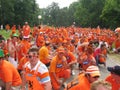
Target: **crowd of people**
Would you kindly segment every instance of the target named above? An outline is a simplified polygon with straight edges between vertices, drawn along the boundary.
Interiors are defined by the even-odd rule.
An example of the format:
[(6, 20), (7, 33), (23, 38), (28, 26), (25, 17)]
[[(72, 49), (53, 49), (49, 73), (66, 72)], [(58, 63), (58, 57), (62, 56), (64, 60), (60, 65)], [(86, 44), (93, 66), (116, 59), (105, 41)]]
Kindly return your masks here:
[[(109, 77), (108, 75), (104, 80), (99, 80), (100, 76), (101, 76), (99, 68), (99, 64), (103, 64), (104, 67), (106, 67), (107, 54), (112, 52), (118, 54), (120, 53), (120, 31), (113, 31), (109, 29), (102, 29), (98, 26), (97, 28), (84, 28), (72, 26), (68, 27), (58, 27), (60, 28), (45, 26), (39, 26), (33, 25), (35, 26), (31, 29), (27, 21), (24, 23), (26, 24), (21, 27), (19, 25), (18, 33), (16, 30), (16, 26), (14, 25), (13, 24), (11, 36), (7, 40), (3, 37), (5, 36), (0, 35), (0, 87), (4, 90), (27, 90), (27, 88), (30, 90), (86, 90), (120, 90), (120, 65), (112, 66), (107, 68), (110, 73)], [(72, 76), (70, 75), (76, 75), (76, 77), (72, 80), (69, 82), (66, 81)], [(76, 68), (79, 72), (78, 76), (75, 72)]]

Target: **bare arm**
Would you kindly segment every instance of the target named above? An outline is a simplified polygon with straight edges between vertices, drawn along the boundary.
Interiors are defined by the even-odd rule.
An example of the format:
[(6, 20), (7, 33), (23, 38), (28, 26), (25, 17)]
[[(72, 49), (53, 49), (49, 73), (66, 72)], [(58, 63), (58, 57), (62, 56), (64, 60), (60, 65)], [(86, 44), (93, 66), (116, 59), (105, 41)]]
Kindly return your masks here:
[(26, 80), (25, 75), (25, 71), (23, 71), (21, 72), (22, 82), (22, 90), (26, 90)]

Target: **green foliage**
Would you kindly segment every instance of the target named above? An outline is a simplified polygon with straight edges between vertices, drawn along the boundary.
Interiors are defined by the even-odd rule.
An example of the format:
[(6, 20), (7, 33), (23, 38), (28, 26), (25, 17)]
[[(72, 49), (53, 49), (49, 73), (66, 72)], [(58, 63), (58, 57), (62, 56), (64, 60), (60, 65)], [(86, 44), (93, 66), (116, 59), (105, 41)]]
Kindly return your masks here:
[(88, 26), (95, 27), (96, 27), (102, 23), (99, 22), (101, 22), (100, 18), (99, 18), (101, 14), (104, 4), (104, 0), (79, 0), (79, 4), (75, 13), (75, 16), (77, 20), (78, 20), (80, 25), (84, 27), (90, 27)]
[(7, 24), (14, 25), (12, 24), (20, 25), (18, 24), (24, 25), (22, 24), (26, 21), (28, 21), (30, 25), (33, 25), (33, 23), (37, 22), (38, 24), (37, 20), (38, 22), (38, 18), (37, 18), (40, 13), (40, 9), (39, 9), (38, 5), (37, 5), (35, 0), (1, 0), (0, 3), (0, 7), (1, 5), (0, 9), (0, 13), (1, 19), (0, 17), (1, 21), (0, 19), (0, 24), (6, 25)]
[(101, 15), (101, 19), (104, 21), (106, 26), (114, 29), (119, 26), (120, 26), (120, 0), (106, 0), (106, 2), (103, 10)]
[[(14, 24), (19, 25), (23, 25), (25, 21), (28, 21), (30, 25), (31, 26), (39, 24), (40, 22), (43, 24), (53, 26), (69, 26), (73, 24), (74, 21), (76, 26), (87, 27), (97, 27), (98, 25), (101, 27), (109, 28), (113, 28), (113, 29), (119, 26), (120, 20), (120, 0), (79, 0), (75, 2), (74, 2), (68, 7), (60, 8), (58, 4), (54, 2), (46, 8), (42, 8), (41, 10), (36, 2), (36, 0), (0, 0), (0, 26), (2, 23), (5, 27), (6, 24), (10, 24), (11, 26)], [(39, 21), (38, 16), (39, 15), (43, 16), (42, 17)]]

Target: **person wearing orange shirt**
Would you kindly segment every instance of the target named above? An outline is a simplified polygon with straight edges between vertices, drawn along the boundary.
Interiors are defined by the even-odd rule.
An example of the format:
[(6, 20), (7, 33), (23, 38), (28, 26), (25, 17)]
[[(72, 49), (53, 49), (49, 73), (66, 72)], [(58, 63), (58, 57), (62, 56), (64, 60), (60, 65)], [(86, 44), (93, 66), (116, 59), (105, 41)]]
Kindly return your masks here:
[(79, 76), (69, 83), (68, 84), (66, 88), (64, 89), (67, 90), (81, 90), (79, 89), (86, 90), (90, 90), (90, 87), (91, 83), (92, 83), (97, 80), (98, 80), (98, 79), (100, 76), (100, 72), (98, 67), (93, 65), (92, 65), (88, 67), (85, 72), (80, 73)]
[(7, 32), (10, 31), (10, 25), (8, 23), (5, 27), (5, 28)]
[(107, 76), (105, 80), (111, 83), (112, 86), (112, 90), (120, 90), (120, 66), (118, 65), (111, 67), (107, 67), (107, 68), (110, 73), (111, 74)]
[(31, 30), (29, 24), (28, 26), (28, 22), (25, 22), (25, 25), (23, 27), (23, 35), (21, 36), (26, 36), (30, 35)]
[(32, 30), (32, 35), (35, 39), (36, 36), (39, 32), (39, 30), (36, 24), (34, 24), (33, 31)]
[(56, 90), (60, 90), (61, 86), (64, 84), (65, 86), (65, 82), (70, 76), (70, 69), (68, 69), (67, 64), (66, 57), (65, 59), (64, 52), (64, 48), (60, 47), (57, 49), (57, 55), (53, 57), (52, 61), (51, 61), (49, 70), (52, 83), (53, 89)]
[(50, 65), (50, 53), (48, 48), (50, 44), (50, 42), (48, 41), (46, 41), (44, 46), (42, 46), (39, 50), (39, 57), (40, 61), (44, 63), (47, 67)]
[(12, 29), (12, 34), (16, 33), (16, 25), (13, 25), (11, 29)]
[(6, 60), (4, 60), (4, 54), (2, 49), (0, 49), (0, 85), (2, 88), (2, 90), (4, 89), (5, 90), (20, 90), (22, 82), (21, 78), (17, 70), (11, 63)]
[(40, 32), (36, 37), (35, 41), (36, 39), (35, 43), (36, 41), (36, 46), (40, 48), (43, 46), (44, 46), (45, 42), (45, 41), (44, 37), (43, 32)]
[(23, 56), (18, 64), (18, 65), (17, 69), (21, 76), (21, 73), (25, 64), (28, 60), (28, 58), (29, 57), (25, 56), (24, 57)]
[(82, 69), (85, 70), (91, 65), (96, 65), (96, 61), (93, 55), (94, 50), (93, 47), (89, 46), (86, 48), (85, 54), (84, 52), (79, 59), (80, 59), (79, 63), (80, 63)]
[(21, 58), (26, 56), (31, 46), (31, 42), (30, 44), (29, 39), (31, 37), (28, 36), (23, 36), (22, 40), (20, 42), (17, 46), (17, 50), (18, 54), (17, 52), (18, 64), (20, 62)]
[(75, 55), (67, 49), (65, 49), (65, 53), (64, 53), (68, 64), (70, 69), (71, 69), (71, 74), (74, 75), (75, 75), (74, 68), (74, 64), (78, 62), (77, 61)]
[(27, 82), (29, 90), (52, 90), (51, 82), (48, 70), (46, 66), (39, 60), (38, 55), (38, 51), (39, 49), (35, 47), (31, 47), (29, 50), (28, 55), (28, 62), (25, 63), (23, 70), (21, 73), (22, 73), (22, 81), (23, 79), (22, 88), (23, 90), (27, 90), (25, 88)]

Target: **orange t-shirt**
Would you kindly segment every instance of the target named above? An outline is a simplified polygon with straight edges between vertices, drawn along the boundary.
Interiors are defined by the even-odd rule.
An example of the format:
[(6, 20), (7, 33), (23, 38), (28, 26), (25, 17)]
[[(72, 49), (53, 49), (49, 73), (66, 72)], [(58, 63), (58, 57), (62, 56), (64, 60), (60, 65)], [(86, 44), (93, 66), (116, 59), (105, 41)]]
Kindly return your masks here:
[(84, 74), (80, 74), (78, 77), (78, 82), (79, 80), (78, 84), (70, 88), (69, 90), (81, 90), (79, 89), (86, 90), (90, 90), (90, 84), (88, 80), (85, 76)]
[(31, 29), (30, 31), (30, 26), (29, 25), (25, 26), (24, 24), (23, 29), (23, 36), (27, 36), (30, 35)]
[(69, 63), (76, 60), (76, 59), (73, 53), (69, 51), (68, 52), (66, 56), (67, 62)]
[[(52, 72), (58, 73), (63, 71), (64, 69), (63, 61), (58, 59), (58, 57), (56, 56), (52, 59), (49, 71)], [(65, 58), (65, 57), (64, 56), (64, 58)]]
[(36, 39), (36, 45), (39, 47), (43, 46), (45, 42), (44, 37), (40, 35), (38, 35)]
[(19, 70), (23, 70), (23, 67), (28, 60), (28, 58), (24, 57), (23, 56), (20, 60), (20, 61), (17, 68)]
[(5, 82), (12, 82), (12, 86), (17, 86), (21, 85), (22, 81), (20, 76), (16, 68), (9, 62), (5, 60), (3, 60), (2, 63), (2, 65), (0, 65), (0, 78)]
[[(108, 76), (107, 76), (105, 80), (111, 83), (112, 87), (112, 90), (120, 90), (120, 83), (116, 83), (116, 82), (112, 76), (110, 75)], [(120, 80), (119, 78), (118, 80)]]
[(49, 63), (51, 61), (48, 59), (49, 53), (49, 51), (47, 47), (46, 46), (42, 46), (39, 51), (39, 57), (40, 61), (44, 63), (45, 64)]
[(31, 46), (31, 45), (28, 41), (22, 40), (24, 41), (21, 41), (19, 46), (18, 47), (18, 54), (17, 52), (18, 56), (18, 64), (20, 60), (24, 55), (27, 55), (28, 51)]

